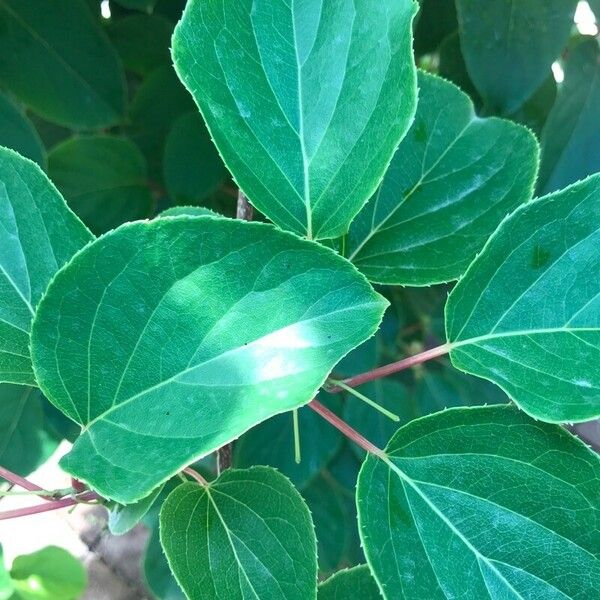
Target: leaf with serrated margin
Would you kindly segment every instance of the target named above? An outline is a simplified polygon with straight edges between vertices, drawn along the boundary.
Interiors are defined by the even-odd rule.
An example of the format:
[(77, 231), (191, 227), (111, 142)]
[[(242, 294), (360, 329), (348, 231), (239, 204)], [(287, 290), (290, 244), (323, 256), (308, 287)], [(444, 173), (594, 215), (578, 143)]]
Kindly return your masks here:
[(348, 600), (352, 598), (359, 600), (381, 600), (382, 597), (376, 582), (367, 565), (360, 565), (353, 568), (339, 571), (320, 585), (319, 584), (317, 600)]

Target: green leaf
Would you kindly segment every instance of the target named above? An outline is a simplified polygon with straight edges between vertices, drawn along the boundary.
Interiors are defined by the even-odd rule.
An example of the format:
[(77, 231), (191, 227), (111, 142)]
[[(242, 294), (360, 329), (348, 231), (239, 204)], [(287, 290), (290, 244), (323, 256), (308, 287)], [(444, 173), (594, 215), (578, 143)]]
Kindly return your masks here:
[(505, 220), (450, 295), (446, 307), (446, 326), (453, 366), (497, 383), (521, 408), (534, 417), (553, 422), (590, 420), (600, 415), (600, 272), (600, 173), (566, 189), (521, 207)]
[[(298, 489), (304, 488), (334, 456), (341, 449), (342, 437), (340, 433), (309, 407), (301, 407), (298, 412), (301, 452), (301, 463), (295, 463), (293, 424), (293, 414), (289, 412), (278, 415), (253, 428), (245, 434), (235, 443), (233, 461), (236, 468), (245, 468), (255, 465), (268, 465), (276, 468), (291, 480)], [(342, 405), (338, 398), (333, 399), (338, 412)]]
[(438, 74), (456, 85), (470, 97), (478, 111), (481, 109), (481, 98), (471, 79), (467, 70), (460, 43), (459, 31), (455, 31), (444, 39), (439, 48), (439, 63)]
[(219, 0), (208, 5), (204, 0), (190, 0), (173, 37), (173, 54), (176, 70), (196, 100), (224, 162), (252, 203), (273, 221), (284, 228), (311, 238), (332, 238), (346, 233), (350, 222), (377, 187), (397, 145), (411, 123), (416, 103), (415, 69), (413, 64), (411, 25), (417, 4), (411, 0), (361, 0), (357, 2), (306, 2), (293, 4), (282, 0)]
[(48, 434), (45, 429), (44, 405), (46, 401), (38, 390), (32, 387), (9, 384), (0, 384), (0, 465), (20, 475), (25, 476), (32, 472), (48, 458), (57, 447), (57, 441)]
[(310, 402), (336, 361), (375, 332), (387, 303), (348, 262), (323, 247), (266, 225), (223, 218), (183, 216), (129, 224), (107, 234), (81, 252), (56, 276), (37, 311), (32, 338), (35, 371), (43, 391), (58, 408), (84, 426), (84, 432), (61, 463), (68, 472), (96, 488), (102, 495), (126, 504), (138, 500), (178, 470), (235, 438), (260, 421)]
[(143, 568), (145, 583), (154, 598), (158, 600), (187, 600), (176, 581), (171, 571), (160, 543), (158, 520), (156, 524), (151, 530), (149, 540), (145, 550), (143, 561)]
[(119, 20), (110, 21), (107, 30), (108, 36), (118, 52), (126, 69), (141, 76), (145, 76), (158, 67), (170, 64), (169, 48), (173, 25), (166, 19), (160, 16), (139, 14), (141, 15), (131, 15)]
[(164, 169), (164, 178), (168, 193), (176, 203), (198, 203), (218, 189), (227, 176), (227, 171), (213, 144), (202, 118), (196, 111), (182, 116), (175, 122), (167, 138), (163, 165)]
[(399, 148), (376, 194), (352, 223), (348, 237), (346, 254), (372, 282), (401, 285), (426, 285), (458, 279), (507, 213), (531, 198), (538, 165), (538, 148), (534, 136), (523, 127), (498, 118), (483, 119), (476, 117), (472, 103), (467, 96), (450, 83), (421, 71), (419, 75), (420, 99), (414, 123)]
[(348, 600), (352, 598), (363, 600), (381, 600), (382, 597), (376, 582), (366, 565), (360, 565), (348, 570), (343, 570), (336, 573), (318, 587), (318, 600)]
[(538, 139), (541, 136), (542, 130), (556, 99), (557, 91), (557, 85), (552, 72), (549, 72), (547, 77), (541, 85), (527, 101), (514, 113), (509, 118), (530, 128), (535, 134)]
[(542, 134), (542, 162), (538, 187), (544, 193), (552, 192), (600, 170), (600, 48), (598, 40), (589, 37), (570, 50), (565, 67), (565, 78), (554, 106), (549, 116)]
[(121, 65), (117, 55), (84, 0), (53, 0), (51, 11), (46, 0), (1, 0), (0, 5), (0, 56), (6, 57), (0, 62), (0, 84), (15, 94), (20, 100), (46, 119), (68, 127), (87, 129), (111, 126), (120, 121), (125, 110), (125, 81)]
[(175, 217), (184, 215), (191, 216), (210, 216), (221, 217), (218, 214), (208, 208), (196, 206), (175, 206), (164, 210), (159, 215), (159, 217)]
[(470, 76), (490, 110), (506, 114), (514, 112), (527, 100), (546, 78), (552, 64), (564, 49), (571, 31), (577, 0), (547, 0), (541, 3), (537, 0), (456, 0), (462, 49)]
[(72, 210), (97, 234), (103, 233), (125, 222), (150, 216), (153, 201), (147, 182), (148, 175), (146, 162), (140, 150), (129, 139), (107, 135), (95, 135), (70, 139), (53, 148), (48, 157), (48, 168), (49, 176), (63, 194)]
[(179, 486), (166, 500), (160, 513), (160, 535), (162, 544), (174, 574), (190, 600), (240, 600), (251, 597), (263, 600), (309, 600), (315, 598), (317, 573), (316, 546), (313, 526), (308, 508), (289, 480), (275, 470), (267, 467), (255, 467), (248, 470), (225, 470), (216, 481), (205, 487), (192, 483)]
[(49, 546), (33, 553), (16, 557), (13, 563), (10, 573), (19, 597), (25, 600), (76, 600), (81, 597), (87, 584), (87, 578), (85, 570), (80, 562), (64, 549), (54, 546)]
[(154, 504), (164, 488), (164, 484), (159, 486), (148, 495), (135, 503), (126, 505), (116, 504), (110, 508), (108, 518), (108, 525), (110, 532), (114, 535), (123, 535), (135, 527), (148, 512)]
[(35, 128), (24, 113), (4, 95), (0, 94), (0, 146), (11, 148), (23, 156), (32, 160), (43, 168), (46, 163), (46, 153), (42, 142)]
[(13, 596), (14, 590), (14, 585), (12, 581), (4, 563), (4, 555), (2, 546), (0, 544), (0, 600), (9, 600)]
[(31, 365), (29, 346), (29, 332), (35, 308), (55, 272), (79, 249), (92, 239), (91, 234), (67, 207), (59, 193), (36, 164), (10, 150), (0, 147), (0, 223), (3, 233), (0, 237), (0, 382), (36, 385)]
[(416, 55), (421, 55), (434, 52), (437, 50), (441, 42), (450, 34), (456, 31), (458, 27), (455, 4), (454, 0), (420, 0), (420, 8), (414, 29), (414, 47)]
[(360, 473), (357, 497), (361, 536), (369, 564), (386, 598), (440, 599), (464, 597), (467, 588), (469, 598), (557, 598), (589, 599), (600, 595), (600, 567), (598, 542), (600, 465), (599, 457), (561, 427), (534, 421), (511, 406), (453, 409), (414, 421), (399, 430), (387, 447), (385, 460), (369, 456)]
[(150, 12), (154, 6), (157, 2), (157, 0), (113, 0), (118, 4), (125, 8), (130, 9), (137, 10), (145, 12)]

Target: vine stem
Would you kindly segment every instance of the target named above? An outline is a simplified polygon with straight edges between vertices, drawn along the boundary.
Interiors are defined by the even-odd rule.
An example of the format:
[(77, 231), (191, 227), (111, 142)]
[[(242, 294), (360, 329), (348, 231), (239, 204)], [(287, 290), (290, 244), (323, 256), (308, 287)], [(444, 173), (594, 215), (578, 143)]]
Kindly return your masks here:
[(59, 509), (72, 506), (81, 503), (101, 499), (95, 492), (90, 491), (73, 498), (65, 498), (65, 499), (49, 501), (43, 504), (0, 512), (0, 520), (4, 520), (16, 518)]
[(348, 438), (366, 451), (377, 456), (382, 459), (386, 458), (385, 452), (373, 444), (330, 410), (315, 399), (314, 399), (307, 405), (321, 416)]
[(187, 467), (183, 469), (183, 473), (185, 473), (190, 476), (203, 486), (207, 486), (209, 484), (208, 483), (204, 477), (199, 473), (190, 467)]
[[(444, 355), (448, 353), (452, 348), (451, 344), (447, 343), (406, 358), (351, 377), (341, 381), (346, 387), (355, 387), (367, 382), (382, 378), (397, 372), (405, 370), (414, 366)], [(338, 393), (344, 390), (342, 387), (335, 385), (325, 390), (330, 393)]]
[(25, 478), (20, 476), (1, 466), (0, 467), (0, 477), (5, 479), (11, 483), (20, 487), (28, 491), (35, 492), (44, 492), (45, 490), (32, 482), (31, 482)]
[[(238, 190), (237, 201), (236, 218), (242, 220), (251, 221), (253, 217), (253, 208), (244, 193), (240, 190)], [(224, 470), (231, 467), (232, 463), (232, 454), (233, 446), (231, 442), (218, 449), (217, 455), (217, 462), (218, 472), (220, 473)]]

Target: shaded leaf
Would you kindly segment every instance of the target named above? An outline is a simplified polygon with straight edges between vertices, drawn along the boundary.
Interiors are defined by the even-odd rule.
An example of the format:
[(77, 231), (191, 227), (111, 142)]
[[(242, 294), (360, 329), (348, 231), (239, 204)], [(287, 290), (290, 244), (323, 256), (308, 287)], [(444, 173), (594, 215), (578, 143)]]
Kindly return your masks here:
[(41, 140), (35, 128), (24, 113), (4, 95), (0, 94), (0, 145), (14, 150), (23, 156), (35, 162), (43, 168), (46, 163), (46, 153)]
[(46, 0), (3, 0), (0, 6), (0, 23), (2, 30), (0, 43), (0, 84), (15, 94), (20, 100), (46, 119), (67, 127), (90, 129), (113, 125), (120, 121), (125, 109), (125, 81), (121, 65), (117, 55), (84, 0), (53, 0), (51, 11)]
[(598, 456), (560, 427), (534, 421), (513, 407), (483, 407), (451, 410), (417, 420), (400, 429), (387, 448), (385, 461), (370, 455), (360, 473), (357, 496), (361, 534), (368, 562), (386, 598), (443, 599), (464, 595), (466, 582), (470, 598), (595, 598), (600, 592), (600, 568), (598, 538), (600, 463)]
[(382, 597), (376, 582), (372, 575), (367, 565), (361, 565), (347, 570), (343, 570), (336, 573), (326, 581), (319, 585), (317, 600), (347, 600), (351, 598), (356, 598), (362, 600), (380, 600)]
[(446, 307), (446, 324), (452, 362), (458, 368), (495, 382), (522, 408), (531, 415), (550, 422), (589, 420), (600, 415), (600, 299), (600, 228), (600, 174), (563, 190), (521, 207), (505, 220), (450, 295)]
[(149, 540), (145, 550), (143, 561), (143, 567), (144, 577), (146, 585), (156, 600), (186, 600), (186, 597), (174, 577), (171, 571), (160, 542), (158, 522), (151, 530)]
[(61, 464), (68, 472), (92, 485), (105, 496), (126, 504), (141, 498), (181, 468), (235, 438), (254, 425), (274, 415), (310, 402), (337, 360), (374, 333), (387, 303), (348, 262), (326, 249), (266, 225), (223, 218), (186, 216), (127, 224), (86, 247), (54, 280), (37, 312), (32, 340), (35, 369), (42, 389), (55, 405), (86, 428)]
[(0, 238), (0, 381), (35, 385), (29, 350), (29, 332), (35, 308), (55, 272), (69, 260), (74, 253), (92, 239), (92, 235), (68, 208), (59, 193), (36, 164), (5, 148), (0, 148), (0, 226), (3, 232)]
[(457, 279), (463, 272), (507, 213), (531, 198), (538, 165), (538, 148), (534, 136), (523, 127), (496, 118), (482, 119), (476, 117), (471, 101), (452, 84), (421, 71), (419, 75), (420, 99), (414, 123), (400, 146), (376, 194), (354, 220), (348, 234), (346, 255), (373, 282), (403, 285), (425, 285)]
[(345, 234), (350, 221), (377, 187), (397, 145), (413, 118), (416, 101), (415, 72), (412, 56), (411, 24), (417, 5), (411, 0), (362, 0), (358, 2), (318, 2), (290, 4), (282, 0), (220, 0), (209, 5), (202, 0), (190, 0), (173, 38), (173, 53), (176, 70), (196, 100), (225, 163), (250, 201), (277, 225), (310, 238), (330, 238)]
[(146, 162), (140, 150), (127, 138), (105, 135), (90, 136), (73, 138), (62, 143), (53, 149), (48, 155), (48, 168), (49, 176), (63, 194), (72, 210), (97, 234), (101, 234), (125, 222), (147, 217), (151, 214), (153, 201), (147, 182), (148, 175)]
[(292, 484), (282, 475), (269, 467), (255, 467), (248, 470), (225, 470), (216, 481), (205, 487), (192, 483), (179, 486), (166, 500), (160, 513), (160, 538), (172, 570), (190, 600), (243, 599), (251, 595), (259, 599), (306, 600), (315, 599), (317, 573), (316, 548), (313, 526), (308, 508)]
[(136, 526), (148, 512), (154, 504), (164, 488), (164, 484), (159, 486), (147, 496), (132, 504), (125, 505), (115, 504), (110, 508), (108, 518), (108, 525), (110, 532), (114, 535), (122, 535), (126, 533)]

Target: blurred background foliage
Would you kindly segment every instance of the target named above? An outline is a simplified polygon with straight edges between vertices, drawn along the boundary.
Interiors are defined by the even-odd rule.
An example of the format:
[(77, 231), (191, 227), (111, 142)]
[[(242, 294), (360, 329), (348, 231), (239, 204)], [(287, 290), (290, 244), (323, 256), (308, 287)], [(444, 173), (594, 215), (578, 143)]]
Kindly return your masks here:
[[(206, 207), (227, 216), (235, 216), (237, 188), (217, 152), (197, 108), (172, 67), (169, 48), (172, 31), (184, 7), (185, 0), (4, 0), (0, 1), (0, 145), (10, 147), (39, 164), (63, 194), (70, 206), (97, 235), (128, 221), (153, 217), (163, 210), (186, 205)], [(600, 169), (600, 49), (598, 35), (600, 1), (554, 0), (423, 0), (414, 26), (414, 47), (417, 66), (454, 82), (471, 97), (480, 116), (500, 116), (527, 125), (536, 135), (543, 151), (537, 195), (549, 193)], [(305, 497), (315, 521), (319, 546), (319, 562), (322, 575), (363, 560), (356, 525), (354, 489), (362, 455), (308, 408), (300, 410), (301, 465), (294, 462), (291, 413), (278, 416), (249, 431), (235, 444), (234, 465), (271, 464), (290, 477)], [(443, 308), (450, 285), (421, 288), (382, 288), (391, 304), (378, 335), (346, 357), (334, 371), (338, 377), (354, 374), (445, 342)], [(451, 406), (488, 404), (508, 401), (497, 386), (450, 369), (447, 359), (440, 359), (362, 388), (362, 392), (399, 416), (401, 425), (413, 418)], [(4, 384), (0, 388), (0, 464), (24, 476), (41, 464), (63, 439), (74, 439), (74, 425), (50, 406), (37, 390)], [(383, 446), (398, 425), (353, 398), (321, 393), (321, 400), (379, 446)], [(156, 534), (158, 500), (143, 520), (152, 531), (143, 563), (149, 590), (159, 599), (183, 598), (166, 565)], [(214, 464), (201, 467), (208, 478), (214, 471)]]

